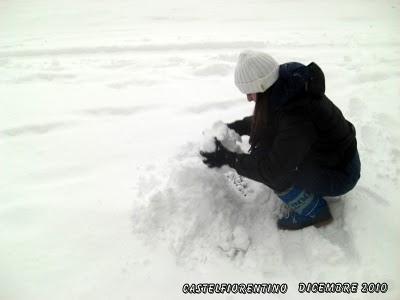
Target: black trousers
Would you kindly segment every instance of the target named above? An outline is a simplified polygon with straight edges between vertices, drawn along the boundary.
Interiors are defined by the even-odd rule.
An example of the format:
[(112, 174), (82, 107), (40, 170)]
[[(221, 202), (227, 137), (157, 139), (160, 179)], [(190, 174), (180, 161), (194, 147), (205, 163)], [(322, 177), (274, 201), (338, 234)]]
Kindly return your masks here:
[(328, 169), (314, 166), (303, 169), (299, 171), (294, 180), (294, 185), (306, 190), (306, 191), (315, 193), (324, 196), (339, 196), (344, 194), (354, 188), (360, 177), (361, 164), (358, 152), (357, 150), (354, 156), (342, 170)]

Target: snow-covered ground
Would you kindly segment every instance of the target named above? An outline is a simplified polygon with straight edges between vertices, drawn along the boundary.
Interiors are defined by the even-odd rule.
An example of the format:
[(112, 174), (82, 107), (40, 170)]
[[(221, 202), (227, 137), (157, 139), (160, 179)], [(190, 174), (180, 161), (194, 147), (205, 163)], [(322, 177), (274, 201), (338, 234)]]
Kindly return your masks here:
[[(400, 203), (399, 199), (400, 149), (400, 70), (400, 1), (374, 0), (341, 1), (189, 0), (110, 1), (14, 0), (0, 3), (0, 299), (173, 299), (191, 297), (182, 293), (182, 283), (217, 282), (256, 282), (287, 283), (290, 289), (286, 295), (263, 295), (271, 299), (322, 298), (399, 299), (400, 295)], [(244, 48), (269, 52), (281, 63), (290, 61), (317, 62), (326, 74), (327, 94), (356, 126), (362, 165), (362, 177), (357, 187), (345, 196), (329, 200), (336, 221), (326, 228), (309, 228), (296, 232), (277, 231), (276, 225), (281, 203), (267, 187), (238, 177), (228, 169), (218, 171), (206, 169), (198, 157), (203, 132), (219, 121), (228, 122), (251, 114), (253, 108), (233, 85), (233, 72), (238, 53)], [(296, 292), (299, 281), (354, 282), (388, 282), (389, 290), (386, 294), (324, 295), (304, 295)], [(214, 295), (218, 299), (241, 299), (250, 296)]]

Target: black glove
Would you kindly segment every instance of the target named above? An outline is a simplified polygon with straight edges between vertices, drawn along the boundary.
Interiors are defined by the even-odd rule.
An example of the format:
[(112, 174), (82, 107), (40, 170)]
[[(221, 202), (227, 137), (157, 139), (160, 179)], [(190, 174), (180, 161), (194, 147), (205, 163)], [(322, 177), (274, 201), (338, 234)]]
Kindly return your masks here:
[(250, 117), (246, 117), (240, 120), (235, 121), (231, 123), (226, 124), (229, 129), (233, 130), (238, 134), (241, 136), (244, 135), (250, 135), (251, 130), (252, 116), (248, 116)]
[(206, 152), (200, 151), (200, 153), (203, 157), (203, 162), (210, 168), (215, 168), (213, 167), (219, 168), (223, 166), (224, 165), (229, 165), (230, 167), (234, 167), (236, 160), (236, 155), (235, 153), (228, 150), (215, 138), (216, 151), (212, 152)]

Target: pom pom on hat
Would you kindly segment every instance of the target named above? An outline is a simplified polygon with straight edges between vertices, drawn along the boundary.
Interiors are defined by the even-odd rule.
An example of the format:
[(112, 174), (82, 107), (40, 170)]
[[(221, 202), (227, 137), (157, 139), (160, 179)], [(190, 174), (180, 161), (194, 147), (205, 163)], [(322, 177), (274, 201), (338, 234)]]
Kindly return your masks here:
[(279, 64), (269, 55), (265, 53), (251, 50), (246, 50), (241, 52), (235, 69), (235, 84), (241, 92), (245, 94), (258, 93), (262, 93), (275, 83), (279, 76)]

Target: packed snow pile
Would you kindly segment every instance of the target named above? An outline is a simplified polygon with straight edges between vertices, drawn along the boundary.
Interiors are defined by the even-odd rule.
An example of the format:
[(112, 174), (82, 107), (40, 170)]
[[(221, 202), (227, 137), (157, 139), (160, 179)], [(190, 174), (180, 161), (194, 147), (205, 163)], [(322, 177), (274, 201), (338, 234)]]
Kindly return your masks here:
[[(357, 255), (352, 247), (347, 227), (343, 216), (345, 203), (339, 198), (329, 199), (337, 224), (322, 229), (308, 228), (296, 234), (278, 231), (276, 225), (277, 220), (287, 209), (269, 187), (239, 176), (233, 169), (226, 167), (209, 169), (202, 162), (198, 153), (200, 149), (212, 151), (215, 137), (229, 148), (237, 150), (248, 148), (248, 144), (242, 145), (236, 133), (228, 128), (223, 122), (219, 121), (203, 133), (203, 139), (199, 145), (189, 144), (162, 169), (171, 170), (166, 174), (157, 175), (158, 170), (145, 174), (139, 182), (138, 191), (142, 205), (134, 208), (134, 217), (135, 231), (142, 234), (143, 239), (154, 246), (158, 243), (167, 244), (179, 263), (192, 266), (196, 263), (214, 262), (219, 259), (228, 258), (245, 267), (252, 267), (258, 270), (278, 275), (282, 274), (282, 265), (288, 263), (289, 272), (296, 271), (299, 262), (301, 267), (304, 262), (297, 261), (298, 255), (314, 262), (308, 266), (307, 277), (317, 279), (320, 275), (320, 269), (336, 266), (348, 267), (349, 263), (355, 262)], [(151, 181), (156, 182), (158, 187), (143, 192), (141, 187), (151, 186)]]
[[(243, 256), (248, 252), (252, 237), (256, 240), (261, 239), (265, 228), (272, 227), (274, 221), (279, 213), (281, 205), (274, 196), (270, 189), (240, 176), (233, 170), (227, 167), (215, 169), (208, 169), (203, 163), (199, 154), (199, 150), (211, 152), (215, 146), (214, 138), (220, 140), (222, 144), (232, 151), (241, 151), (240, 142), (240, 136), (220, 121), (215, 123), (211, 128), (204, 131), (201, 145), (189, 144), (164, 168), (171, 171), (166, 180), (156, 179), (157, 175), (148, 173), (139, 181), (138, 192), (141, 197), (146, 199), (142, 207), (135, 209), (134, 222), (137, 230), (143, 234), (146, 239), (153, 241), (162, 240), (168, 243), (172, 252), (176, 255), (177, 261), (201, 262), (222, 256), (227, 256), (233, 259), (238, 255)], [(141, 186), (147, 186), (146, 179), (158, 182), (157, 188), (142, 192)]]

